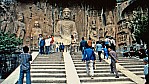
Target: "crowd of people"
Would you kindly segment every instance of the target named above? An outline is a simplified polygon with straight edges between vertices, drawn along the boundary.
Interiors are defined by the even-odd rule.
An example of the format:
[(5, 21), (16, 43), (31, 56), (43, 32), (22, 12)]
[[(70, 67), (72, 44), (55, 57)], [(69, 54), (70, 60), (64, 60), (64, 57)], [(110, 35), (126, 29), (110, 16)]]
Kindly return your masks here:
[[(103, 51), (104, 55), (104, 59), (108, 59), (110, 55), (111, 61), (111, 65), (110, 63), (111, 72), (109, 73), (112, 73), (116, 75), (115, 78), (119, 78), (119, 76), (118, 72), (116, 68), (116, 64), (118, 61), (118, 59), (116, 49), (116, 45), (115, 41), (113, 37), (109, 38), (107, 36), (105, 40), (104, 41), (104, 42), (99, 40), (99, 41), (96, 42), (95, 46), (91, 46), (93, 42), (92, 41), (90, 37), (88, 41), (86, 41), (83, 36), (82, 39), (82, 41), (80, 43), (80, 49), (82, 52), (82, 61), (86, 62), (86, 67), (87, 75), (91, 76), (91, 79), (93, 79), (95, 66), (95, 60), (97, 60), (95, 54), (96, 51), (98, 55), (98, 59), (100, 63), (102, 61), (101, 54)], [(146, 81), (146, 83), (144, 84), (148, 84), (148, 61), (149, 49), (144, 50), (142, 46), (139, 51), (138, 49), (137, 55), (142, 59), (143, 59), (144, 65), (144, 73)], [(133, 47), (131, 47), (129, 52), (127, 51), (124, 52), (123, 55), (124, 56), (135, 56), (134, 52)], [(127, 50), (125, 46), (124, 49), (124, 50)], [(126, 53), (127, 52), (127, 55)]]
[(40, 35), (38, 40), (39, 42), (39, 53), (42, 54), (49, 54), (55, 52), (59, 52), (57, 51), (63, 52), (64, 51), (64, 47), (65, 47), (63, 43), (59, 42), (61, 43), (56, 42), (55, 44), (54, 41), (54, 36), (53, 35), (49, 36), (47, 36), (44, 38), (43, 39), (42, 35)]
[[(82, 53), (82, 62), (85, 62), (86, 64), (86, 69), (87, 75), (91, 77), (92, 80), (94, 76), (95, 65), (95, 61), (103, 62), (102, 61), (101, 54), (103, 51), (104, 55), (104, 59), (108, 59), (110, 56), (111, 60), (111, 64), (109, 65), (111, 69), (110, 73), (115, 74), (115, 78), (119, 78), (119, 76), (118, 72), (116, 68), (116, 63), (118, 62), (118, 58), (115, 47), (116, 47), (115, 41), (114, 38), (107, 38), (103, 41), (105, 42), (100, 41), (100, 40), (96, 42), (95, 46), (92, 46), (92, 40), (89, 36), (89, 39), (87, 40), (84, 39), (84, 37), (82, 37), (82, 41), (80, 42), (80, 46), (79, 48)], [(29, 49), (26, 45), (24, 48), (23, 46), (23, 52), (24, 53), (20, 54), (20, 64), (21, 62), (20, 71), (19, 84), (22, 84), (23, 79), (24, 75), (24, 73), (28, 74), (26, 75), (28, 84), (31, 84), (30, 75), (30, 66), (29, 61), (33, 60), (30, 54), (28, 54)], [(39, 53), (42, 54), (49, 54), (50, 52), (50, 48), (52, 51), (53, 47), (54, 37), (51, 35), (50, 37), (42, 38), (44, 37), (40, 36), (39, 41)], [(146, 81), (146, 84), (148, 84), (148, 56), (145, 56), (148, 54), (144, 54), (140, 49), (139, 53), (142, 55), (145, 55), (143, 59), (144, 65), (144, 73)], [(59, 49), (60, 52), (64, 52), (65, 45), (64, 47), (63, 43), (60, 43), (60, 46), (57, 42), (56, 44), (56, 48), (55, 49), (57, 53)], [(96, 59), (95, 51), (96, 52), (97, 52), (98, 59)], [(148, 50), (145, 52), (148, 53)], [(43, 50), (46, 49), (45, 51)], [(124, 56), (124, 53), (123, 54)]]
[(80, 43), (80, 49), (82, 52), (82, 61), (86, 62), (86, 70), (88, 75), (92, 77), (90, 78), (93, 79), (95, 66), (95, 62), (96, 58), (95, 53), (96, 51), (98, 55), (98, 59), (101, 63), (102, 60), (101, 55), (102, 51), (104, 51), (104, 58), (108, 59), (109, 55), (111, 58), (111, 63), (110, 65), (111, 69), (111, 73), (115, 73), (116, 74), (116, 78), (119, 78), (119, 75), (116, 68), (116, 63), (118, 62), (117, 55), (115, 51), (115, 40), (112, 39), (114, 38), (107, 39), (109, 38), (106, 38), (104, 43), (100, 41), (97, 41), (95, 45), (96, 46), (92, 46), (92, 42), (93, 43), (91, 38), (89, 37), (88, 41), (85, 40), (83, 36), (82, 39), (82, 41)]

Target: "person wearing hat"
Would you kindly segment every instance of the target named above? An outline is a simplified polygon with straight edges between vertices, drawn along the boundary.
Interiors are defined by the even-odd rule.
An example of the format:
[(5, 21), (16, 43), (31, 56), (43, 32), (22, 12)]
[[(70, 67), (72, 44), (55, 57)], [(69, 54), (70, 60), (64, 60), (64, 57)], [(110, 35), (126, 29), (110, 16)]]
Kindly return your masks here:
[(145, 84), (149, 84), (149, 80), (148, 69), (148, 57), (146, 57), (143, 59), (144, 65), (145, 63), (144, 68), (144, 73), (146, 81)]

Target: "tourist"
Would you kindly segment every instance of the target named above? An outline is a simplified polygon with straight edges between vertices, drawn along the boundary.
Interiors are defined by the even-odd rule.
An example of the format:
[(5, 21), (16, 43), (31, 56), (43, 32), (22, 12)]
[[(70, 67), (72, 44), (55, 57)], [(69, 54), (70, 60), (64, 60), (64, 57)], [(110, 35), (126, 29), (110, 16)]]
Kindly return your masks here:
[(115, 73), (116, 75), (115, 79), (116, 78), (119, 78), (119, 76), (118, 72), (116, 68), (116, 64), (118, 61), (117, 55), (115, 51), (112, 50), (111, 46), (108, 47), (109, 54), (111, 58), (111, 65), (110, 63), (111, 69), (111, 73)]
[(51, 38), (50, 38), (47, 36), (45, 40), (45, 47), (46, 51), (45, 49), (47, 55), (48, 54), (49, 54), (50, 51), (49, 50), (50, 46)]
[(54, 42), (54, 37), (55, 36), (51, 35), (50, 47), (50, 51), (51, 53), (54, 52), (53, 44)]
[(60, 52), (64, 52), (64, 49), (65, 47), (63, 43), (60, 43), (60, 47), (59, 45)]
[(85, 38), (83, 37), (82, 36), (82, 41), (80, 43), (80, 49), (82, 53), (82, 61), (83, 59), (84, 50), (87, 46), (87, 41), (83, 39)]
[(59, 46), (58, 41), (56, 44), (56, 52), (58, 52)]
[(30, 70), (30, 62), (28, 62), (32, 60), (32, 56), (28, 53), (29, 49), (27, 46), (24, 46), (23, 49), (23, 54), (22, 52), (19, 56), (20, 62), (20, 74), (18, 84), (23, 84), (24, 75), (26, 72), (26, 84), (31, 84)]
[(149, 84), (149, 80), (148, 69), (148, 57), (144, 57), (146, 58), (143, 58), (144, 66), (144, 73), (146, 81), (145, 84)]
[(39, 49), (39, 53), (40, 51), (40, 42), (42, 38), (42, 34), (39, 34), (38, 43)]
[(101, 43), (98, 41), (96, 43), (96, 52), (98, 52), (99, 59), (100, 63), (102, 59), (101, 59), (102, 47)]
[(88, 47), (92, 48), (92, 41), (90, 36), (88, 42), (87, 40)]
[(133, 49), (133, 45), (132, 47), (131, 45), (130, 50), (128, 54), (130, 58), (133, 56), (135, 56), (135, 50)]
[[(88, 47), (84, 50), (84, 54), (83, 61), (87, 62), (86, 63), (86, 67), (87, 75), (90, 75), (91, 77), (91, 79), (93, 79), (94, 73), (94, 62), (96, 59), (95, 53), (94, 53), (93, 49), (90, 48), (92, 47), (86, 46)], [(90, 71), (89, 72), (89, 70), (90, 70)]]
[(73, 52), (75, 52), (75, 48), (76, 40), (72, 34), (71, 37), (71, 50), (70, 54), (72, 55)]
[(116, 51), (115, 46), (116, 48), (116, 43), (113, 37), (111, 37), (110, 40), (110, 44), (113, 50)]
[(45, 40), (42, 36), (42, 38), (40, 42), (40, 54), (44, 54), (44, 48), (45, 44)]
[(107, 60), (109, 56), (109, 54), (108, 49), (104, 46), (103, 45), (104, 57), (105, 60), (105, 56)]
[(123, 57), (128, 57), (128, 52), (127, 47), (124, 47), (123, 52), (122, 53)]
[(110, 45), (110, 41), (108, 37), (107, 35), (104, 43), (107, 49)]
[(144, 49), (142, 45), (139, 50), (139, 58), (142, 59), (146, 57), (147, 57), (145, 49)]

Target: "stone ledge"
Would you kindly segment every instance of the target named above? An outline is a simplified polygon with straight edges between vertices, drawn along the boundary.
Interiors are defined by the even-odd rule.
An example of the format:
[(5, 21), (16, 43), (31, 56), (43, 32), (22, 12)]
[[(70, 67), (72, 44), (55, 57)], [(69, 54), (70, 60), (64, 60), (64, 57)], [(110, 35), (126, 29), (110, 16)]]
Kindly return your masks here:
[(65, 65), (66, 74), (67, 84), (80, 84), (80, 79), (79, 78), (76, 70), (73, 62), (70, 54), (68, 53), (70, 52), (63, 52), (63, 54)]

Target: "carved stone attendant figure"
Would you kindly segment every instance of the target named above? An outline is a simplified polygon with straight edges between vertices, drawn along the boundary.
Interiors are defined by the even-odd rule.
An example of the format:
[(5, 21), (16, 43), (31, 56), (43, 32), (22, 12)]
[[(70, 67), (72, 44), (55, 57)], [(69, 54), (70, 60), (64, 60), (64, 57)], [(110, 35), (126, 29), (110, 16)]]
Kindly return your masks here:
[(71, 13), (70, 12), (69, 8), (65, 8), (63, 11), (63, 20), (57, 22), (57, 25), (55, 31), (55, 38), (56, 40), (64, 43), (64, 45), (70, 45), (71, 41), (71, 36), (72, 34), (75, 38), (76, 40), (77, 38), (77, 34), (78, 36), (77, 32), (75, 22), (70, 20)]
[(15, 25), (14, 32), (18, 38), (23, 39), (24, 39), (26, 31), (24, 20), (24, 17), (22, 13), (19, 13), (17, 17), (19, 18), (17, 19), (19, 20), (15, 21)]

